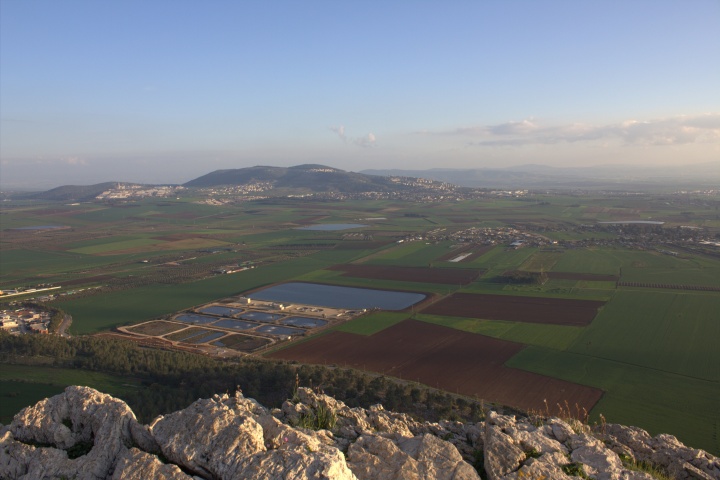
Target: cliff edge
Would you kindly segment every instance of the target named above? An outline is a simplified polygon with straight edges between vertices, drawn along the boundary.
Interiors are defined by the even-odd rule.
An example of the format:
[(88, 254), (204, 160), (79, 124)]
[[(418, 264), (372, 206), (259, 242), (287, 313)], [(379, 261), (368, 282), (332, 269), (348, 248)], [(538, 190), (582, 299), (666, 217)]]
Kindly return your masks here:
[(518, 418), (487, 411), (484, 422), (466, 423), (443, 421), (437, 423), (419, 422), (404, 414), (392, 413), (377, 405), (369, 409), (351, 408), (333, 398), (302, 387), (281, 409), (269, 409), (239, 393), (198, 400), (187, 408), (155, 419), (149, 426), (138, 423), (132, 410), (122, 401), (87, 387), (73, 386), (18, 413), (9, 426), (0, 426), (0, 479), (144, 479), (300, 479), (357, 479), (361, 480), (414, 479), (474, 480), (482, 477), (490, 479), (568, 479), (576, 477), (604, 479), (720, 479), (720, 459), (704, 451), (687, 447), (670, 435), (651, 436), (639, 428), (610, 424), (592, 429), (575, 421), (556, 418)]

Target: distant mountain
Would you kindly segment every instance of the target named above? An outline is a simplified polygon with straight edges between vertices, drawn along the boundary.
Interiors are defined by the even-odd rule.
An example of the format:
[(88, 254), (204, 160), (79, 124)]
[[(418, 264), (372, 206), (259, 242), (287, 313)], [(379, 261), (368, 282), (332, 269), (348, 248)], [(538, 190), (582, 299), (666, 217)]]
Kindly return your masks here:
[(105, 191), (112, 189), (117, 188), (121, 185), (135, 185), (131, 184), (114, 182), (105, 182), (103, 183), (84, 186), (68, 185), (55, 188), (47, 191), (26, 195), (26, 198), (31, 198), (40, 200), (63, 201), (87, 201), (93, 199)]
[(571, 167), (561, 168), (542, 165), (526, 165), (503, 168), (451, 169), (438, 168), (425, 170), (369, 169), (360, 172), (370, 175), (403, 176), (423, 178), (445, 182), (465, 187), (484, 188), (608, 188), (635, 189), (660, 186), (679, 187), (686, 186), (716, 188), (720, 185), (720, 161), (710, 163), (677, 167), (660, 167), (609, 165), (590, 167)]
[(284, 188), (309, 190), (315, 192), (332, 192), (353, 193), (371, 191), (396, 191), (408, 188), (391, 181), (387, 177), (345, 171), (322, 165), (307, 164), (291, 167), (258, 166), (238, 169), (217, 170), (188, 182), (182, 186), (200, 188), (250, 184), (257, 182), (271, 182), (274, 189)]

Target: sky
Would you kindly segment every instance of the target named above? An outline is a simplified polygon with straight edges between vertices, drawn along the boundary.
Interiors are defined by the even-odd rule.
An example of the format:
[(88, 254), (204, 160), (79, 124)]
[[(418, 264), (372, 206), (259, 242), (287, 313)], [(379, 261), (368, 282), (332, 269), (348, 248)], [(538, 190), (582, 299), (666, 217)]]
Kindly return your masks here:
[(0, 188), (28, 188), (116, 181), (151, 183), (182, 183), (214, 170), (262, 165), (288, 166), (314, 162), (351, 171), (367, 169), (492, 168), (538, 163), (558, 167), (617, 164), (639, 166), (679, 166), (720, 161), (720, 0), (537, 0), (395, 1), (53, 0), (0, 0)]

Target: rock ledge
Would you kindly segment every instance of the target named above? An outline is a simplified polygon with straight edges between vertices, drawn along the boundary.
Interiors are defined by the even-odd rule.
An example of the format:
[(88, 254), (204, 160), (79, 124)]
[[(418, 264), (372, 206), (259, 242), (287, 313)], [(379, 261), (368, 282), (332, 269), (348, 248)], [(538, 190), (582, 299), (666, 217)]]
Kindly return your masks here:
[(150, 425), (140, 425), (126, 403), (90, 388), (73, 386), (18, 413), (10, 425), (0, 427), (0, 478), (30, 480), (72, 478), (80, 480), (191, 479), (353, 479), (366, 480), (412, 479), (479, 480), (478, 467), (490, 480), (531, 478), (568, 479), (578, 474), (597, 479), (653, 479), (651, 475), (634, 467), (638, 464), (652, 464), (674, 479), (720, 479), (720, 460), (704, 451), (690, 448), (668, 434), (653, 437), (639, 428), (608, 424), (602, 431), (591, 431), (589, 427), (555, 418), (531, 420), (487, 412), (485, 422), (464, 424), (457, 422), (421, 423), (404, 414), (385, 411), (380, 405), (369, 409), (351, 408), (331, 397), (300, 388), (294, 402), (288, 401), (279, 409), (270, 410), (239, 393), (198, 400), (185, 409), (155, 419)]

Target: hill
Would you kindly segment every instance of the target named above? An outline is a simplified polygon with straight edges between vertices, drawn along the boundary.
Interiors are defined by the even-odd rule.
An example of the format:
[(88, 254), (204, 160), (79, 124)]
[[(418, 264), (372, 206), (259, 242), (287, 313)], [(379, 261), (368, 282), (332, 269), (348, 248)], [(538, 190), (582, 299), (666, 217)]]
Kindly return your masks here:
[(105, 191), (118, 188), (123, 185), (136, 185), (134, 184), (127, 184), (116, 182), (106, 182), (97, 184), (84, 186), (69, 185), (61, 186), (47, 191), (30, 194), (25, 197), (39, 200), (58, 201), (88, 201), (93, 199)]
[(218, 170), (187, 182), (182, 186), (189, 187), (203, 188), (232, 185), (242, 185), (265, 182), (271, 183), (273, 188), (302, 189), (317, 192), (333, 192), (352, 193), (374, 191), (386, 192), (399, 190), (407, 188), (392, 181), (388, 178), (381, 176), (350, 172), (322, 165), (309, 164), (290, 167), (256, 166), (247, 168)]

